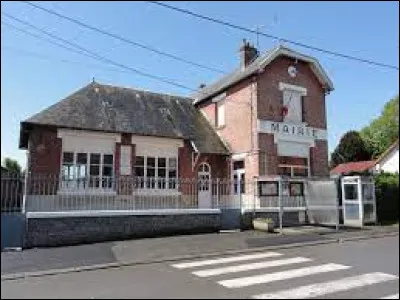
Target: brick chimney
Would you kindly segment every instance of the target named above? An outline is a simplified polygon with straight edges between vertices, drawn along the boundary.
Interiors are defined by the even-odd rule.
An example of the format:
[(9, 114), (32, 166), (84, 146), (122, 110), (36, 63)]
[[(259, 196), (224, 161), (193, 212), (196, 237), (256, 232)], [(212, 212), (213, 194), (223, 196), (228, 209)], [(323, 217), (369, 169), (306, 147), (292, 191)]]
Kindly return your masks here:
[(243, 69), (249, 65), (259, 54), (258, 50), (253, 46), (255, 45), (249, 45), (251, 44), (245, 40), (247, 39), (243, 39), (243, 43), (239, 50), (240, 54), (240, 65)]

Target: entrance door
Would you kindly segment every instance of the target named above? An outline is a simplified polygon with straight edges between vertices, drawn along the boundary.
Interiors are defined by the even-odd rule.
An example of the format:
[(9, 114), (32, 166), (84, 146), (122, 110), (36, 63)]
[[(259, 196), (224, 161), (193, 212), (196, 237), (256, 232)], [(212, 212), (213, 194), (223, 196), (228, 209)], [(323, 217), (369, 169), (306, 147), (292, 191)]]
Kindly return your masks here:
[(245, 173), (244, 169), (237, 169), (239, 170), (234, 170), (233, 176), (234, 184), (234, 194), (237, 195), (241, 195), (245, 193)]
[(346, 176), (342, 178), (341, 188), (342, 186), (342, 196), (343, 218), (343, 222), (345, 226), (349, 226), (362, 227), (362, 214), (363, 216), (361, 201), (361, 189), (358, 182), (358, 178), (355, 176)]
[(198, 170), (198, 207), (201, 208), (212, 208), (212, 201), (211, 180), (211, 170), (210, 166), (206, 163), (201, 163)]
[(243, 198), (243, 194), (245, 193), (245, 174), (244, 169), (234, 169), (233, 172), (233, 187), (232, 185), (233, 190), (231, 196), (229, 199), (221, 209), (221, 228), (224, 230), (235, 230), (240, 228), (241, 222), (241, 210)]

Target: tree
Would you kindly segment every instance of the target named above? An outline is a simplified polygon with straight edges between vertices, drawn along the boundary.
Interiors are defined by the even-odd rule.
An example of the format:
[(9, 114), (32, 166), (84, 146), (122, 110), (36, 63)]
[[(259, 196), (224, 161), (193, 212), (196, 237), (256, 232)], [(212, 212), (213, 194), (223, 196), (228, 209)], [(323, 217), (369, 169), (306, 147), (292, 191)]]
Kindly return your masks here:
[(371, 159), (371, 154), (368, 150), (363, 140), (360, 135), (357, 131), (349, 131), (343, 135), (340, 140), (338, 145), (335, 149), (331, 155), (331, 169), (339, 164), (350, 162), (363, 161)]
[(3, 164), (4, 166), (9, 172), (17, 174), (21, 174), (21, 167), (18, 162), (18, 161), (7, 157), (3, 160)]
[(399, 137), (399, 96), (395, 97), (386, 103), (380, 116), (372, 121), (369, 125), (363, 128), (360, 132), (360, 134), (364, 141), (367, 147), (372, 154), (373, 158), (375, 158), (382, 154), (386, 149), (390, 147)]

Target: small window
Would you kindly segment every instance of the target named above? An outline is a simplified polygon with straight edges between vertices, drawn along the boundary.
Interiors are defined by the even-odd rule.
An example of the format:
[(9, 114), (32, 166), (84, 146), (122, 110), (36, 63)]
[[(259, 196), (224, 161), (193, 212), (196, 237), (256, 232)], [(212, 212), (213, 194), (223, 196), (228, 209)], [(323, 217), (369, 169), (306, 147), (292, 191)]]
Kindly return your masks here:
[(177, 176), (177, 162), (176, 158), (169, 158), (168, 161), (169, 166), (168, 167), (168, 175), (169, 181), (168, 188), (170, 189), (174, 189), (176, 188)]
[(109, 155), (111, 154), (107, 155), (104, 155), (103, 158), (104, 162), (103, 163), (108, 165), (112, 165), (113, 163), (113, 155)]
[(113, 155), (108, 154), (103, 156), (103, 160), (102, 179), (102, 187), (105, 188), (111, 188), (112, 186), (113, 166)]
[(304, 187), (303, 183), (299, 182), (293, 182), (289, 183), (290, 196), (303, 196), (304, 194)]
[(358, 186), (355, 184), (345, 184), (344, 187), (345, 199), (348, 200), (357, 200), (358, 198)]
[(142, 188), (144, 187), (144, 182), (145, 172), (144, 174), (145, 168), (145, 160), (143, 156), (137, 156), (135, 160), (135, 175), (139, 181), (139, 187)]
[(166, 185), (166, 158), (158, 158), (158, 180), (157, 178), (158, 184), (158, 188), (163, 189), (165, 189)]
[(90, 176), (89, 181), (89, 186), (92, 187), (99, 188), (100, 186), (100, 159), (101, 155), (97, 153), (92, 153), (90, 156), (90, 163), (89, 172)]
[(147, 157), (147, 170), (146, 168), (147, 174), (147, 187), (150, 188), (155, 188), (156, 169), (156, 158), (154, 157)]
[(221, 126), (225, 125), (225, 105), (223, 101), (219, 101), (221, 102), (217, 102), (217, 127), (221, 127)]
[(96, 153), (92, 153), (90, 156), (90, 163), (93, 164), (100, 164), (100, 157), (101, 155)]
[(307, 177), (308, 175), (308, 168), (299, 168), (293, 167), (293, 176), (303, 177)]
[(78, 188), (85, 188), (87, 185), (86, 181), (87, 173), (87, 153), (77, 153), (77, 160), (76, 164), (77, 174), (77, 182)]
[(63, 163), (73, 163), (73, 161), (74, 153), (72, 152), (64, 152), (63, 155)]
[(278, 182), (261, 182), (259, 185), (259, 190), (260, 196), (278, 196)]
[(241, 174), (240, 175), (240, 188), (241, 194), (245, 194), (245, 186), (246, 188), (245, 179), (245, 174), (243, 173)]
[(241, 161), (234, 161), (233, 164), (233, 170), (244, 169), (244, 160), (239, 160)]
[(278, 175), (292, 176), (291, 175), (291, 168), (289, 167), (278, 167)]
[(283, 105), (287, 107), (288, 110), (286, 115), (284, 117), (284, 122), (294, 123), (298, 123), (302, 122), (302, 108), (301, 93), (295, 91), (289, 90), (284, 90), (283, 93)]
[(63, 152), (63, 156), (62, 173), (62, 180), (63, 180), (66, 187), (73, 183), (70, 181), (74, 180), (75, 174), (74, 157), (74, 153), (70, 152)]

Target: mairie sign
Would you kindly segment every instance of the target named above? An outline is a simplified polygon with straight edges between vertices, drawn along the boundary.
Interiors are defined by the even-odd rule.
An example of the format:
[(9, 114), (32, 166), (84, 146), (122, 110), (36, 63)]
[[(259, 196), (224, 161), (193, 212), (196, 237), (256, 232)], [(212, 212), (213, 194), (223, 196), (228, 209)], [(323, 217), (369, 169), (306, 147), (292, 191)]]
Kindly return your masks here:
[(264, 120), (258, 120), (258, 131), (261, 133), (272, 133), (279, 136), (291, 136), (295, 138), (302, 139), (321, 139), (326, 140), (326, 130), (317, 128), (310, 127), (303, 124), (294, 124), (282, 122), (275, 122)]

